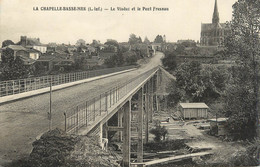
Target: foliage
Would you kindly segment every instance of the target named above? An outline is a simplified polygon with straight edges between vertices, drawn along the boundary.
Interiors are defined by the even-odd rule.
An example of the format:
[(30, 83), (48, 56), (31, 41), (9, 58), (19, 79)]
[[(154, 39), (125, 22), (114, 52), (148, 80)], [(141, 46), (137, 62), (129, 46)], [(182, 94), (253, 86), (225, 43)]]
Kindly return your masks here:
[(173, 52), (167, 52), (166, 51), (165, 56), (162, 60), (162, 62), (163, 66), (167, 68), (169, 70), (175, 70), (177, 66), (177, 62), (175, 53)]
[(150, 42), (148, 38), (146, 37), (145, 36), (144, 43), (146, 44), (150, 44)]
[(186, 47), (195, 47), (196, 46), (196, 42), (194, 41), (187, 41), (189, 40), (182, 42), (181, 44), (185, 46)]
[(138, 43), (142, 43), (142, 40), (140, 36), (138, 37), (134, 34), (130, 34), (129, 41), (127, 42), (131, 45)]
[(232, 73), (232, 82), (230, 82), (229, 90), (227, 94), (226, 101), (225, 110), (226, 114), (229, 118), (230, 130), (236, 139), (253, 139), (257, 134), (257, 130), (258, 120), (257, 118), (258, 114), (259, 78), (259, 64), (258, 66), (260, 51), (259, 31), (260, 29), (260, 0), (240, 0), (233, 5), (233, 17), (231, 22), (229, 23), (231, 28), (230, 36), (225, 40), (226, 52), (236, 59), (237, 64), (236, 71)]
[(176, 82), (177, 81), (173, 81), (169, 84), (168, 89), (170, 92), (168, 96), (168, 98), (170, 102), (168, 105), (171, 107), (173, 107), (177, 105), (180, 101), (184, 101), (185, 99), (184, 100), (185, 96), (185, 92), (184, 90), (177, 87)]
[(161, 35), (157, 35), (154, 41), (154, 43), (163, 43), (164, 41), (162, 36)]
[(137, 56), (135, 55), (130, 56), (126, 57), (126, 64), (129, 65), (135, 65), (137, 61)]
[(157, 122), (156, 123), (155, 128), (154, 128), (150, 130), (150, 133), (155, 135), (154, 141), (156, 142), (160, 142), (161, 140), (165, 140), (165, 138), (168, 133), (167, 128), (166, 130), (165, 126), (161, 126), (159, 121)]
[(227, 95), (225, 98), (225, 104), (224, 108), (226, 116), (230, 119), (228, 120), (229, 124), (229, 130), (233, 136), (235, 140), (241, 139), (245, 140), (246, 139), (253, 139), (256, 135), (256, 130), (257, 112), (255, 112), (255, 98), (253, 88), (253, 84), (249, 79), (249, 69), (245, 70), (245, 68), (240, 66), (239, 66), (234, 70), (240, 75), (235, 75), (235, 78), (233, 78), (233, 83), (230, 83), (227, 90)]
[(255, 166), (259, 165), (258, 158), (259, 154), (258, 149), (260, 140), (258, 139), (257, 139), (250, 143), (246, 146), (246, 150), (244, 151), (238, 150), (234, 157), (231, 158), (230, 163), (233, 166)]
[(17, 57), (16, 59), (12, 61), (10, 59), (8, 62), (2, 63), (2, 69), (1, 80), (12, 80), (16, 79), (27, 78), (31, 75), (33, 74), (34, 70), (33, 66), (30, 66), (24, 65), (22, 60)]
[(73, 67), (74, 70), (86, 70), (86, 66), (87, 62), (86, 57), (80, 56), (76, 57), (75, 56)]
[(115, 40), (109, 40), (103, 44), (107, 45), (111, 45), (116, 47), (119, 48), (119, 45), (117, 41)]
[(10, 45), (14, 45), (15, 43), (13, 41), (9, 40), (6, 40), (2, 42), (2, 48)]
[(185, 46), (181, 44), (179, 44), (178, 46), (177, 44), (176, 53), (179, 55), (185, 54)]
[(228, 74), (226, 70), (220, 67), (208, 66), (202, 66), (199, 62), (193, 61), (191, 62), (187, 62), (182, 64), (177, 68), (176, 73), (176, 83), (174, 82), (169, 86), (170, 91), (169, 98), (173, 103), (173, 105), (177, 104), (179, 101), (188, 100), (192, 102), (202, 102), (211, 103), (218, 99), (225, 90), (226, 86), (226, 82), (228, 77)]
[(76, 46), (84, 46), (86, 43), (86, 41), (82, 39), (79, 39), (78, 41), (77, 39)]
[(110, 67), (120, 66), (124, 65), (125, 62), (122, 52), (117, 52), (119, 53), (115, 54), (109, 58), (107, 60), (106, 58), (104, 63), (107, 67), (111, 68)]

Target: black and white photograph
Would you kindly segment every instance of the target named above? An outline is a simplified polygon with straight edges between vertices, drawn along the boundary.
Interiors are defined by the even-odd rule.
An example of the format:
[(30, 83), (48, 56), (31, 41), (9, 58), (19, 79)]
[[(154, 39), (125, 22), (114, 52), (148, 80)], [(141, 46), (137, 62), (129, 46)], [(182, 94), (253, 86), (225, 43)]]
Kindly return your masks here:
[(0, 0), (0, 167), (213, 167), (260, 166), (260, 122), (260, 95), (260, 0)]

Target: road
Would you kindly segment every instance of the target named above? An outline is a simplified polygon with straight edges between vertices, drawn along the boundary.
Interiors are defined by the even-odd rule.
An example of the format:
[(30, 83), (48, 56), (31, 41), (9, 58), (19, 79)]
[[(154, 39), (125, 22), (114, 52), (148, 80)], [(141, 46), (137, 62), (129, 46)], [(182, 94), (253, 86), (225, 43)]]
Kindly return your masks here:
[[(49, 94), (44, 94), (2, 105), (0, 107), (0, 166), (12, 160), (16, 160), (28, 156), (32, 149), (32, 142), (35, 141), (36, 137), (48, 130), (49, 123), (47, 119), (47, 113), (49, 110)], [(150, 59), (148, 63), (142, 65), (139, 69), (126, 73), (117, 75), (110, 77), (97, 80), (92, 82), (86, 83), (61, 90), (53, 92), (52, 97), (52, 109), (53, 127), (63, 128), (64, 118), (63, 112), (67, 110), (70, 107), (74, 106), (80, 102), (85, 101), (104, 92), (117, 83), (123, 82), (136, 76), (141, 73), (161, 64), (160, 58), (164, 55), (158, 52), (155, 56)]]

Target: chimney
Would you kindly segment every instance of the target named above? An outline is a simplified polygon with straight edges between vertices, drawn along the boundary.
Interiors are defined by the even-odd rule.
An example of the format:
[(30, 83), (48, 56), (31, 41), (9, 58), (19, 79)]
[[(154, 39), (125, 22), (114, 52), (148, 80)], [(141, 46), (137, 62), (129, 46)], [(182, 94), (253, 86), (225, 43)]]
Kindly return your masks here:
[(21, 36), (21, 37), (20, 41), (22, 46), (25, 47), (27, 44), (27, 37), (25, 36)]

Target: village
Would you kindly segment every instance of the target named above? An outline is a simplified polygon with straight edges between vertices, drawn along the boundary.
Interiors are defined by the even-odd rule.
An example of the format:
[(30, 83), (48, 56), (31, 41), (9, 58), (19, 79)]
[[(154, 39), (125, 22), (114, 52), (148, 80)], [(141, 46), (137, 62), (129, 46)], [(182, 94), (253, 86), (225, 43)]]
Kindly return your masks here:
[[(68, 72), (82, 71), (105, 68), (106, 66), (111, 67), (127, 65), (134, 65), (139, 58), (148, 57), (152, 54), (153, 50), (148, 48), (148, 44), (136, 42), (135, 46), (131, 48), (128, 43), (119, 43), (115, 40), (110, 40), (108, 39), (106, 43), (102, 45), (99, 41), (93, 40), (92, 44), (87, 44), (83, 39), (79, 39), (75, 45), (65, 44), (58, 44), (54, 43), (44, 44), (41, 43), (39, 38), (28, 38), (25, 36), (21, 36), (20, 41), (16, 44), (9, 40), (4, 41), (1, 50), (2, 59), (1, 60), (3, 67), (10, 61), (9, 58), (16, 62), (30, 71), (27, 75), (27, 77), (38, 76)], [(120, 53), (122, 57), (121, 64), (111, 64), (105, 62), (105, 60), (109, 59), (113, 56), (116, 56)], [(12, 79), (16, 79), (15, 77), (9, 76), (9, 78), (1, 77), (2, 80)], [(133, 38), (137, 38), (134, 34)], [(125, 59), (125, 63), (123, 59)]]

